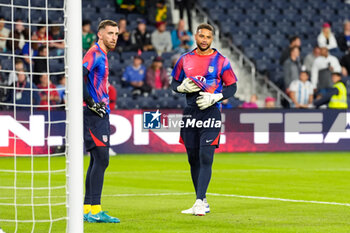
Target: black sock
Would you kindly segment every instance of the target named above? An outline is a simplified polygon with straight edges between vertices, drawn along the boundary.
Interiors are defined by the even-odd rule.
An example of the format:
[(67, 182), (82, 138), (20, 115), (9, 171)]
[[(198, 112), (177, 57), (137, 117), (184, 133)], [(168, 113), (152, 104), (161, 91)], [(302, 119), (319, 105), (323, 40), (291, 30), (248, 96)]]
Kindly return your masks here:
[(84, 204), (91, 204), (92, 199), (91, 194), (91, 190), (90, 179), (91, 171), (94, 161), (94, 157), (93, 157), (90, 152), (90, 161), (86, 176), (85, 185), (85, 195)]
[(190, 164), (192, 181), (195, 189), (197, 195), (197, 190), (198, 180), (200, 168), (199, 149), (200, 148), (186, 148), (187, 151), (189, 164)]
[(206, 196), (207, 189), (211, 178), (212, 170), (212, 165), (214, 157), (214, 153), (216, 148), (216, 146), (202, 146), (199, 151), (200, 165), (200, 169), (198, 178), (197, 191), (197, 199), (199, 199), (203, 200)]
[(86, 192), (84, 204), (98, 205), (101, 204), (101, 196), (104, 178), (105, 171), (108, 166), (109, 162), (109, 147), (95, 147), (90, 151), (91, 155), (91, 159), (86, 179)]

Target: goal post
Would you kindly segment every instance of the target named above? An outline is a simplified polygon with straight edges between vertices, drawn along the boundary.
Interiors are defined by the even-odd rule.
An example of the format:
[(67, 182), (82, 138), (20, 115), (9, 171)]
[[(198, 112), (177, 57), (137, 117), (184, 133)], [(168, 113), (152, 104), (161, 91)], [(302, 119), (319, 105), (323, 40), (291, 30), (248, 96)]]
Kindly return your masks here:
[(67, 47), (66, 56), (67, 82), (67, 95), (68, 99), (67, 104), (67, 122), (68, 120), (67, 135), (68, 152), (67, 159), (67, 211), (68, 217), (67, 228), (67, 232), (72, 233), (79, 233), (83, 232), (83, 113), (82, 104), (83, 100), (82, 95), (82, 0), (66, 0), (66, 34)]

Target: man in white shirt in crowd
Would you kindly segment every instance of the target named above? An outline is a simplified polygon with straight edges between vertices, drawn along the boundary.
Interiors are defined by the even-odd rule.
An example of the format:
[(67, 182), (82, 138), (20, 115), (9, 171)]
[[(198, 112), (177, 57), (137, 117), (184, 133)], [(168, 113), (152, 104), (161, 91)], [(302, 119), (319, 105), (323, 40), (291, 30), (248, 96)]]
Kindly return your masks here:
[(312, 105), (313, 100), (313, 96), (314, 88), (312, 84), (309, 80), (309, 75), (308, 73), (305, 69), (301, 71), (301, 72), (298, 80), (296, 80), (292, 81), (289, 87), (290, 92), (290, 96), (293, 102), (292, 106), (290, 107), (297, 108), (307, 108)]
[(312, 66), (311, 73), (311, 82), (315, 89), (316, 88), (319, 81), (319, 73), (321, 70), (328, 69), (332, 72), (341, 72), (341, 67), (338, 59), (334, 56), (329, 54), (328, 50), (326, 47), (322, 47), (321, 50), (321, 56), (317, 57), (314, 62)]

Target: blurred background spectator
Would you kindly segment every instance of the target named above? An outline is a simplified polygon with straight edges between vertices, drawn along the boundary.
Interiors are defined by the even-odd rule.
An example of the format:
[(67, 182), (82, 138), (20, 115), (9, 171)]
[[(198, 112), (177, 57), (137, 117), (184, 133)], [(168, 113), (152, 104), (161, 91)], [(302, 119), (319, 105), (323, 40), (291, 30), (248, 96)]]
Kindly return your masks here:
[(1, 36), (0, 41), (0, 52), (5, 51), (6, 51), (6, 40), (9, 36), (10, 31), (9, 29), (5, 27), (5, 18), (2, 16), (0, 16), (0, 38)]
[(117, 90), (116, 89), (113, 85), (109, 85), (108, 88), (109, 102), (110, 108), (111, 110), (116, 109), (117, 94)]
[(299, 79), (299, 74), (301, 70), (300, 53), (299, 47), (295, 46), (295, 47), (290, 48), (290, 55), (288, 59), (287, 58), (283, 65), (284, 79), (284, 83), (286, 90), (287, 94), (289, 91), (288, 89), (290, 84), (293, 80), (295, 80)]
[(13, 38), (17, 40), (11, 41), (13, 40), (7, 40), (6, 47), (7, 45), (7, 51), (13, 52), (12, 51), (12, 47), (14, 44), (14, 52), (17, 54), (21, 54), (23, 47), (25, 44), (25, 40), (28, 40), (29, 36), (29, 33), (28, 28), (25, 28), (21, 19), (17, 19), (16, 21), (15, 28), (14, 32), (11, 31), (9, 34), (9, 37), (12, 38), (12, 32), (13, 34)]
[(317, 89), (319, 91), (323, 92), (328, 88), (330, 88), (332, 84), (331, 79), (331, 73), (334, 72), (341, 72), (341, 68), (340, 64), (338, 60), (335, 56), (329, 54), (328, 50), (326, 47), (322, 47), (324, 48), (321, 48), (321, 56), (317, 57), (314, 62), (312, 67), (311, 76), (311, 80), (313, 87)]
[(40, 102), (40, 97), (37, 91), (32, 91), (38, 88), (33, 84), (27, 81), (28, 79), (25, 73), (25, 69), (21, 69), (16, 72), (16, 74), (17, 80), (14, 85), (15, 89), (11, 89), (7, 91), (8, 94), (6, 102), (19, 105), (27, 105), (27, 107), (23, 106), (16, 106), (16, 110), (26, 110), (28, 111), (30, 109), (31, 105), (38, 105)]
[[(46, 58), (48, 55), (47, 47), (43, 45), (44, 46), (40, 46), (38, 50), (38, 56), (34, 58), (33, 59), (34, 66), (33, 69), (34, 72), (39, 73), (47, 72), (47, 60)], [(40, 82), (40, 79), (41, 75), (34, 75), (33, 80), (33, 81), (37, 86)]]
[(276, 107), (276, 99), (272, 97), (268, 96), (270, 97), (266, 97), (265, 100), (265, 108), (270, 109), (272, 109)]
[[(40, 98), (40, 105), (57, 105), (60, 101), (60, 97), (57, 91), (57, 89), (55, 85), (50, 82), (48, 74), (42, 74), (40, 77), (40, 82), (37, 86), (38, 89), (42, 91), (39, 92)], [(42, 106), (37, 109), (43, 110), (47, 110), (50, 108), (47, 106)], [(51, 106), (50, 109), (52, 108)]]
[(313, 100), (313, 96), (314, 88), (312, 84), (309, 80), (309, 76), (308, 71), (304, 70), (300, 72), (300, 75), (298, 80), (296, 80), (292, 81), (289, 87), (290, 95), (291, 98), (294, 104), (290, 107), (297, 108), (307, 108), (312, 104)]
[(151, 38), (152, 42), (154, 47), (158, 54), (159, 55), (160, 55), (164, 52), (166, 52), (171, 51), (173, 46), (172, 43), (171, 39), (171, 35), (169, 31), (166, 31), (166, 22), (160, 22), (156, 24), (157, 29), (152, 33)]
[(186, 11), (187, 15), (188, 29), (191, 33), (193, 32), (192, 29), (192, 21), (191, 10), (192, 10), (194, 6), (195, 0), (175, 0), (175, 8), (176, 6), (179, 10), (180, 18), (182, 21), (184, 18), (184, 11)]
[(66, 79), (65, 75), (62, 75), (58, 80), (57, 91), (60, 99), (60, 103), (65, 104), (66, 102), (65, 88), (66, 86)]
[(147, 30), (146, 21), (143, 19), (139, 19), (138, 22), (136, 30), (135, 28), (132, 34), (132, 43), (137, 46), (137, 49), (143, 51), (148, 51), (153, 50), (153, 47), (151, 39), (151, 35)]
[(289, 58), (290, 54), (290, 49), (294, 47), (298, 47), (300, 51), (301, 44), (301, 40), (300, 37), (296, 36), (292, 36), (289, 40), (289, 46), (284, 49), (281, 54), (280, 59), (280, 64), (283, 65), (285, 61)]
[(257, 101), (257, 96), (258, 95), (254, 94), (252, 96), (251, 94), (250, 101), (248, 102), (244, 102), (241, 106), (241, 108), (246, 109), (256, 109), (258, 108)]
[(331, 53), (333, 49), (337, 49), (338, 47), (336, 39), (333, 33), (332, 33), (330, 24), (326, 22), (326, 23), (323, 24), (322, 29), (320, 33), (317, 38), (319, 48), (320, 47), (326, 47)]
[(341, 73), (333, 72), (331, 78), (332, 76), (333, 87), (331, 88), (325, 93), (314, 101), (314, 104), (316, 108), (318, 108), (323, 105), (328, 103), (328, 108), (333, 109), (346, 109), (348, 108), (347, 99), (347, 92), (346, 85), (342, 79), (342, 77)]
[(83, 51), (85, 52), (93, 45), (96, 40), (96, 35), (91, 29), (91, 21), (89, 20), (83, 20), (82, 25), (82, 37)]
[(171, 36), (173, 48), (173, 50), (179, 53), (183, 53), (189, 50), (193, 44), (193, 41), (191, 32), (185, 30), (185, 22), (184, 20), (180, 20), (178, 24), (177, 29), (175, 29), (171, 32)]
[(146, 76), (146, 69), (144, 65), (143, 66), (143, 61), (142, 57), (139, 56), (135, 56), (133, 60), (133, 65), (131, 65), (127, 66), (124, 73), (122, 78), (124, 85), (124, 86), (129, 87), (133, 90), (133, 95), (139, 95), (145, 92), (149, 92), (150, 91), (150, 87), (149, 87), (145, 84)]
[(312, 66), (315, 59), (320, 56), (320, 51), (321, 51), (318, 45), (315, 45), (311, 53), (307, 54), (308, 55), (304, 58), (304, 62), (303, 64), (307, 72), (311, 73)]
[(350, 51), (350, 21), (345, 19), (343, 27), (343, 32), (338, 35), (337, 40), (338, 45), (340, 50), (343, 52), (349, 53)]
[(163, 66), (163, 61), (162, 57), (158, 56), (153, 60), (153, 61), (150, 67), (147, 69), (146, 80), (147, 85), (149, 86), (153, 89), (165, 89), (169, 87), (169, 81), (166, 70)]
[(115, 0), (116, 6), (116, 12), (119, 13), (124, 13), (128, 14), (129, 13), (137, 13), (137, 12), (142, 14), (145, 12), (145, 8), (146, 0)]

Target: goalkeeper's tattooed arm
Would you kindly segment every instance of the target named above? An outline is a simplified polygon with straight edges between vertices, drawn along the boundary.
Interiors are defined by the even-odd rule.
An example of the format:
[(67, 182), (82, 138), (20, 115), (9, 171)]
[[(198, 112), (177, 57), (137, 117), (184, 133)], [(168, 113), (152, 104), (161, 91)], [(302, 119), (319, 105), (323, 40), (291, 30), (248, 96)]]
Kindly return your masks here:
[(85, 80), (88, 80), (87, 77), (89, 73), (89, 72), (84, 66), (83, 68), (83, 76), (84, 74), (83, 83), (83, 99), (87, 105), (90, 110), (94, 112), (102, 118), (106, 115), (106, 106), (104, 102), (96, 103), (95, 102), (91, 96), (89, 94)]

